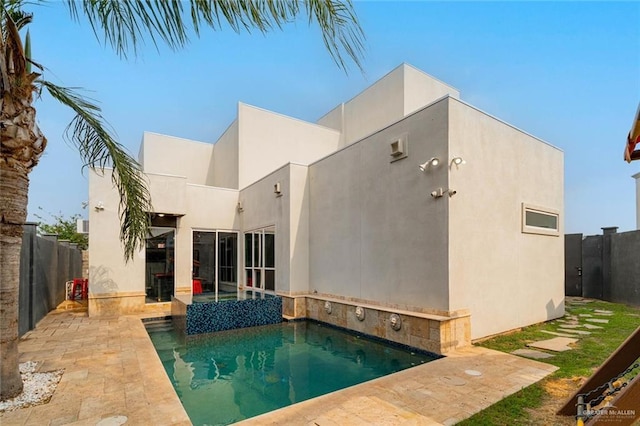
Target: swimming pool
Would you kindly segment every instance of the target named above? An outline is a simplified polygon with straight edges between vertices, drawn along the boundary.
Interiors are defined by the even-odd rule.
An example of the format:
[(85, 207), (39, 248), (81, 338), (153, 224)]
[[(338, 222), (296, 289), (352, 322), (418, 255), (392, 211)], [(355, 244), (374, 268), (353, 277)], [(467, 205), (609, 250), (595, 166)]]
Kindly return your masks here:
[(194, 425), (225, 425), (370, 380), (436, 359), (435, 355), (410, 350), (311, 321), (296, 321), (264, 326), (225, 331), (181, 341), (173, 330), (157, 331), (149, 330), (149, 334), (171, 381), (185, 409)]

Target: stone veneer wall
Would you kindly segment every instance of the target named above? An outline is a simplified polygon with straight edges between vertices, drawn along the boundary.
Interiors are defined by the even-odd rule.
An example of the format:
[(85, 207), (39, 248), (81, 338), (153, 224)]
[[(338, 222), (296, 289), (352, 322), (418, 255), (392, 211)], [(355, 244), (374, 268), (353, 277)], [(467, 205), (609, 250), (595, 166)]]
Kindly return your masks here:
[[(438, 354), (445, 354), (454, 349), (471, 345), (470, 315), (466, 313), (461, 313), (450, 316), (437, 315), (408, 311), (361, 303), (354, 301), (321, 296), (311, 295), (292, 297), (281, 295), (283, 299), (283, 315), (287, 318), (308, 318), (356, 331), (365, 334), (389, 340), (398, 343), (418, 348)], [(392, 314), (398, 315), (401, 320), (401, 326), (399, 330), (393, 330), (390, 319)], [(364, 318), (361, 322), (356, 315), (356, 307), (364, 308)], [(325, 308), (326, 301), (331, 304), (331, 313), (327, 312)]]
[(90, 291), (88, 301), (88, 314), (92, 317), (116, 315), (122, 315), (148, 313), (169, 314), (171, 307), (171, 302), (155, 303), (146, 303), (144, 293), (130, 292), (132, 293), (91, 294)]
[(277, 296), (268, 296), (264, 298), (202, 303), (186, 303), (178, 297), (172, 298), (172, 320), (177, 330), (184, 330), (185, 335), (192, 335), (278, 323), (282, 322), (282, 299)]

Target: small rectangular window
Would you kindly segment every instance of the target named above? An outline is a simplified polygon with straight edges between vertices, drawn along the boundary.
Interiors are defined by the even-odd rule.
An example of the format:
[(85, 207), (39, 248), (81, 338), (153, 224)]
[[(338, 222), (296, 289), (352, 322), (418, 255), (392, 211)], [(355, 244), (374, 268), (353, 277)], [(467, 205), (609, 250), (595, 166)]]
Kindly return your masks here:
[(528, 233), (558, 236), (559, 234), (559, 212), (555, 210), (533, 206), (523, 203), (522, 206), (522, 233)]

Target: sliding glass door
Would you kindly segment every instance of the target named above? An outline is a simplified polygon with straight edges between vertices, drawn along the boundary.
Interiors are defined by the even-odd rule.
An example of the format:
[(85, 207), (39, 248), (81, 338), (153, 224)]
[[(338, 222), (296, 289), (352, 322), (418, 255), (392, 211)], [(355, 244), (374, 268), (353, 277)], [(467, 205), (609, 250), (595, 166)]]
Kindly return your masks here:
[(218, 285), (217, 290), (219, 294), (223, 294), (236, 293), (238, 282), (237, 278), (238, 272), (238, 234), (233, 232), (218, 232)]
[(171, 298), (174, 294), (174, 263), (175, 249), (174, 245), (175, 237), (175, 229), (171, 228), (151, 227), (145, 245), (145, 273), (146, 303), (153, 303), (171, 301)]
[(192, 269), (193, 283), (193, 294), (209, 296), (216, 299), (231, 294), (235, 295), (237, 291), (238, 249), (238, 234), (234, 232), (210, 231), (193, 231)]

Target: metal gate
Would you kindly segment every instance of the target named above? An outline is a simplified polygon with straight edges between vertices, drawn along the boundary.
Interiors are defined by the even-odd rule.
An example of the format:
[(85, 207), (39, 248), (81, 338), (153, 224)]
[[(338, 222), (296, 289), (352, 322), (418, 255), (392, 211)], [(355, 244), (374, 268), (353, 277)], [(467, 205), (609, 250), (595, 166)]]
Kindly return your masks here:
[(582, 234), (565, 234), (565, 296), (582, 296), (582, 240), (583, 242)]

